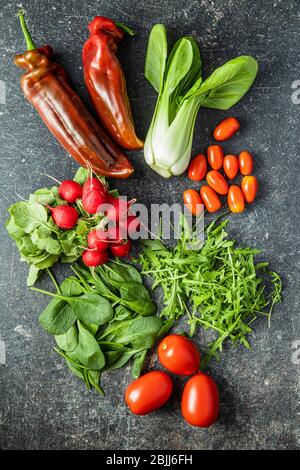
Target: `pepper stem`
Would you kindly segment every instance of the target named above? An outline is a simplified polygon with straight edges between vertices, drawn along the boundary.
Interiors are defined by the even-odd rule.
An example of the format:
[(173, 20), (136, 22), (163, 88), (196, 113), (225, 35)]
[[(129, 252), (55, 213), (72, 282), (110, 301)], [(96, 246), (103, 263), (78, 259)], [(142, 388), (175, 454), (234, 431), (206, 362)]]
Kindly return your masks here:
[(19, 10), (17, 14), (17, 16), (19, 16), (21, 26), (26, 43), (27, 49), (28, 51), (36, 49), (36, 47), (33, 42), (30, 34), (27, 27), (25, 19), (25, 11), (23, 10)]

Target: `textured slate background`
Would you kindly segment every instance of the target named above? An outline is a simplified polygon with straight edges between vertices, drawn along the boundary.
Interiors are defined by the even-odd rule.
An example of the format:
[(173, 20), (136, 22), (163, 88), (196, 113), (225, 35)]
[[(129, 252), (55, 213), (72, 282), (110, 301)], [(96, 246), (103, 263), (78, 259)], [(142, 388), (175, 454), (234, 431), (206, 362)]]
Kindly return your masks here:
[[(6, 84), (6, 104), (0, 104), (0, 130), (1, 212), (2, 220), (6, 219), (6, 209), (12, 202), (49, 182), (42, 172), (60, 179), (71, 176), (77, 167), (47, 131), (35, 111), (23, 98), (19, 84), (20, 71), (12, 64), (13, 54), (24, 51), (24, 43), (15, 13), (21, 5), (26, 9), (33, 37), (38, 44), (50, 43), (71, 75), (75, 87), (88, 102), (82, 79), (81, 48), (87, 36), (87, 23), (97, 14), (110, 16), (135, 28), (139, 34), (133, 39), (127, 39), (121, 46), (119, 55), (124, 67), (138, 131), (145, 137), (156, 95), (142, 76), (146, 42), (151, 26), (157, 22), (166, 23), (172, 40), (183, 34), (191, 34), (198, 40), (204, 61), (205, 74), (232, 57), (246, 53), (257, 57), (260, 67), (258, 77), (251, 91), (232, 111), (242, 121), (241, 133), (224, 145), (227, 151), (233, 153), (245, 148), (252, 150), (255, 157), (255, 171), (261, 184), (258, 201), (241, 216), (232, 216), (229, 231), (240, 241), (265, 249), (265, 256), (283, 276), (285, 302), (275, 310), (270, 330), (262, 319), (256, 325), (252, 352), (239, 349), (225, 350), (221, 363), (212, 365), (211, 370), (219, 385), (221, 397), (221, 417), (218, 423), (207, 431), (188, 427), (181, 418), (179, 410), (179, 391), (165, 408), (145, 418), (133, 417), (125, 407), (122, 396), (125, 387), (130, 381), (130, 369), (116, 372), (103, 380), (108, 395), (104, 399), (85, 390), (82, 384), (67, 371), (62, 360), (52, 351), (53, 341), (39, 327), (36, 316), (49, 300), (26, 289), (27, 267), (20, 263), (16, 249), (1, 223), (1, 266), (0, 275), (1, 303), (0, 339), (6, 346), (6, 365), (0, 365), (0, 444), (1, 448), (42, 449), (286, 449), (298, 448), (300, 442), (299, 415), (299, 359), (293, 348), (300, 339), (299, 322), (299, 214), (297, 207), (299, 176), (299, 107), (291, 101), (293, 81), (300, 79), (299, 60), (299, 13), (297, 0), (281, 1), (224, 0), (156, 1), (42, 1), (33, 0), (20, 3), (1, 0), (0, 5), (0, 78)], [(186, 177), (163, 180), (146, 167), (142, 153), (131, 155), (137, 171), (130, 180), (115, 185), (130, 196), (136, 196), (144, 203), (181, 201), (182, 191), (190, 185)], [(203, 109), (199, 115), (195, 131), (194, 152), (202, 150), (209, 144), (213, 127), (226, 113)]]

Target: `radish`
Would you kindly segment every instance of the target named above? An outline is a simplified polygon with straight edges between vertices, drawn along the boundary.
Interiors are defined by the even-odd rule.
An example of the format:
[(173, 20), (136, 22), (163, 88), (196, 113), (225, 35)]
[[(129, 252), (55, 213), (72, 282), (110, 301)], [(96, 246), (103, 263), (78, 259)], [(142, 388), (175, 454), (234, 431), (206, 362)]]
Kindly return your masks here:
[(129, 215), (126, 218), (119, 220), (120, 233), (122, 237), (127, 238), (127, 236), (134, 238), (134, 235), (139, 231), (140, 227), (140, 222), (137, 216)]
[(90, 188), (91, 189), (85, 190), (83, 189), (82, 201), (83, 209), (90, 214), (96, 214), (100, 208), (102, 204), (106, 203), (106, 195), (102, 190)]
[(122, 243), (126, 240), (126, 237), (121, 235), (121, 232), (119, 226), (110, 226), (107, 231), (108, 240), (109, 240), (111, 244), (118, 244), (118, 245)]
[(72, 229), (76, 224), (78, 219), (78, 213), (74, 207), (67, 205), (61, 205), (59, 206), (53, 207), (47, 206), (47, 207), (51, 212), (51, 214), (55, 224), (60, 228), (64, 230)]
[(107, 262), (109, 257), (108, 252), (109, 251), (89, 250), (85, 250), (82, 255), (82, 260), (85, 265), (89, 267), (95, 267), (103, 264)]
[(128, 239), (125, 243), (117, 245), (112, 245), (110, 246), (110, 250), (113, 255), (117, 257), (123, 257), (127, 256), (130, 252), (131, 248), (131, 241), (129, 240)]
[(116, 222), (123, 218), (127, 215), (130, 208), (133, 202), (134, 201), (128, 201), (125, 199), (119, 198), (115, 198), (111, 196), (108, 196), (107, 201), (110, 205), (110, 206), (105, 212), (106, 217), (110, 220)]
[(81, 198), (82, 196), (82, 186), (78, 183), (72, 180), (63, 180), (58, 189), (59, 196), (64, 200), (72, 204), (76, 202), (76, 200)]
[(108, 247), (109, 242), (108, 237), (108, 232), (103, 230), (98, 230), (94, 229), (89, 233), (87, 237), (88, 247), (92, 249), (96, 249), (100, 251), (105, 251)]
[(83, 192), (87, 191), (88, 190), (98, 190), (104, 193), (108, 192), (104, 184), (97, 178), (89, 177), (85, 182), (83, 185)]

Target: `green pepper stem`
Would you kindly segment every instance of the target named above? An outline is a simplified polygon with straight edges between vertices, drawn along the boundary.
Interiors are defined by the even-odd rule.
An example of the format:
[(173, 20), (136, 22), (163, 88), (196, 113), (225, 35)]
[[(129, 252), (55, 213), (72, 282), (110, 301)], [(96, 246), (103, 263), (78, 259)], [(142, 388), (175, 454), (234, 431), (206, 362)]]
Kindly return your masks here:
[(25, 14), (24, 10), (18, 10), (20, 11), (16, 14), (19, 16), (21, 26), (26, 43), (27, 49), (28, 51), (36, 49), (36, 47), (33, 42), (31, 36), (27, 27), (24, 15)]

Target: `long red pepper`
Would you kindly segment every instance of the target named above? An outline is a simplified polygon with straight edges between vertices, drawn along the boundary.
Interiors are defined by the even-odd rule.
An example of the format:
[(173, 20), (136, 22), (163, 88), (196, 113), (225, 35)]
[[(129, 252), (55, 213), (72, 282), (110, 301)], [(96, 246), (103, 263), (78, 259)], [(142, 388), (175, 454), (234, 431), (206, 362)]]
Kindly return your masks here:
[(104, 131), (96, 122), (88, 111), (80, 98), (71, 86), (67, 74), (62, 66), (51, 61), (52, 48), (47, 45), (37, 49), (32, 41), (26, 25), (23, 12), (19, 12), (20, 20), (27, 46), (27, 52), (16, 56), (14, 62), (19, 67), (28, 70), (21, 78), (21, 85), (25, 96), (32, 105), (36, 108), (47, 127), (65, 149), (82, 166), (90, 165), (95, 173), (106, 176), (123, 179), (129, 177), (133, 171), (133, 167), (125, 156)]
[(136, 136), (129, 102), (124, 75), (120, 64), (116, 56), (117, 44), (123, 39), (123, 33), (111, 19), (97, 15), (89, 25), (90, 36), (84, 45), (82, 54), (84, 71), (85, 82), (92, 100), (101, 122), (114, 140), (121, 146), (127, 149), (137, 149), (143, 147), (143, 142)]

